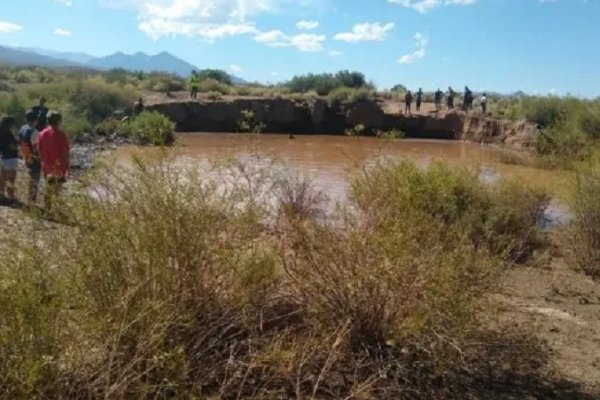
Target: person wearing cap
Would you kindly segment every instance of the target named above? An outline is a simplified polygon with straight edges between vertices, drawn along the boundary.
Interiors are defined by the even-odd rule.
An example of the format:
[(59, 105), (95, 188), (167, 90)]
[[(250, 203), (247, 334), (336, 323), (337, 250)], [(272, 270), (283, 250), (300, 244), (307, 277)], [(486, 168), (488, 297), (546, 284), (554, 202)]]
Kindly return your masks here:
[(15, 185), (19, 161), (18, 146), (18, 142), (14, 133), (16, 122), (13, 117), (3, 117), (0, 121), (0, 156), (2, 161), (0, 171), (0, 205), (14, 206), (16, 202), (15, 195)]
[(49, 111), (46, 105), (47, 101), (45, 97), (41, 97), (38, 105), (34, 106), (31, 111), (36, 112), (38, 119), (38, 123), (36, 129), (40, 132), (47, 127), (48, 121), (47, 117)]
[(66, 135), (61, 128), (62, 118), (61, 114), (51, 111), (48, 115), (48, 120), (49, 126), (40, 133), (37, 146), (41, 161), (42, 172), (47, 184), (47, 188), (45, 198), (45, 205), (47, 209), (51, 209), (53, 200), (60, 192), (68, 174), (70, 163), (70, 147), (68, 139)]
[(20, 144), (22, 158), (28, 170), (30, 179), (29, 184), (29, 205), (35, 205), (37, 198), (40, 178), (41, 176), (41, 163), (37, 148), (39, 133), (37, 129), (38, 119), (38, 113), (32, 110), (26, 113), (26, 124), (22, 126), (18, 133), (18, 137)]

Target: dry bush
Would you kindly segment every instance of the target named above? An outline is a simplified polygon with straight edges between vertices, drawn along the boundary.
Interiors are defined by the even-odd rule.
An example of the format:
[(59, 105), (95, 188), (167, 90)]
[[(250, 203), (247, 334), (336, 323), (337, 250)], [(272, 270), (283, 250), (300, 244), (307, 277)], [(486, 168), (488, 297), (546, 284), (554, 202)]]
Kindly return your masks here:
[(599, 202), (600, 196), (600, 159), (597, 155), (578, 168), (576, 185), (574, 193), (574, 219), (568, 241), (570, 245), (570, 258), (575, 266), (595, 278), (600, 278), (600, 206)]
[[(305, 180), (275, 181), (249, 167), (236, 168), (244, 178), (223, 182), (219, 173), (206, 175), (166, 160), (136, 161), (128, 167), (98, 168), (80, 190), (66, 198), (62, 211), (72, 229), (37, 241), (44, 251), (26, 242), (0, 246), (0, 254), (11, 265), (0, 268), (0, 298), (4, 311), (0, 319), (0, 377), (5, 398), (216, 398), (225, 399), (338, 398), (407, 399), (461, 398), (459, 372), (465, 367), (464, 355), (471, 347), (469, 336), (477, 327), (478, 297), (489, 288), (503, 262), (489, 248), (473, 241), (469, 230), (464, 232), (467, 202), (476, 209), (490, 209), (487, 197), (471, 193), (482, 189), (469, 180), (459, 186), (461, 175), (438, 180), (440, 172), (421, 176), (424, 192), (437, 194), (439, 200), (422, 212), (419, 202), (409, 202), (404, 192), (376, 192), (392, 196), (366, 208), (362, 202), (329, 220), (316, 219), (321, 198)], [(367, 200), (364, 192), (375, 188), (359, 180), (354, 187), (357, 198)], [(265, 184), (279, 198), (274, 208), (263, 197)], [(403, 211), (395, 215), (385, 202)], [(400, 172), (411, 172), (407, 165)]]

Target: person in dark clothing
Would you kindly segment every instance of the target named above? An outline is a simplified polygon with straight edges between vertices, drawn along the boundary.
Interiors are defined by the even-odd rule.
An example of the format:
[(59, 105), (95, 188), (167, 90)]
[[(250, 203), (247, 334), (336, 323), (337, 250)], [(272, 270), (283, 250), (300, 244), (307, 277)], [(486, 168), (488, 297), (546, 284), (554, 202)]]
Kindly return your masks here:
[(465, 89), (463, 101), (463, 107), (465, 111), (471, 110), (472, 108), (473, 102), (474, 100), (472, 91), (467, 87), (469, 86), (465, 86)]
[(134, 118), (141, 114), (145, 109), (145, 104), (144, 106), (143, 98), (140, 97), (137, 102), (135, 102), (133, 103), (132, 112), (132, 117)]
[(411, 91), (409, 90), (406, 94), (404, 99), (405, 101), (405, 114), (410, 115), (411, 113), (411, 107), (413, 100), (413, 96)]
[(439, 89), (435, 92), (435, 96), (434, 94), (435, 103), (436, 111), (440, 111), (442, 107), (443, 92)]
[(38, 105), (33, 107), (31, 111), (36, 112), (38, 119), (38, 123), (36, 129), (40, 132), (47, 127), (48, 122), (47, 117), (49, 111), (46, 106), (46, 102), (47, 102), (46, 98), (42, 97), (39, 101)]
[(416, 94), (416, 109), (418, 113), (420, 111), (423, 97), (423, 92), (421, 88), (420, 87), (418, 91)]
[(447, 101), (447, 105), (448, 109), (453, 109), (454, 107), (454, 101), (455, 93), (451, 86), (448, 88)]
[(36, 128), (38, 121), (38, 114), (33, 111), (29, 111), (26, 115), (26, 124), (21, 127), (18, 134), (18, 138), (20, 143), (21, 155), (28, 170), (30, 179), (29, 184), (29, 205), (34, 205), (37, 201), (38, 191), (41, 174), (41, 162), (37, 148), (37, 144), (39, 133)]
[(9, 117), (5, 117), (0, 120), (0, 154), (2, 161), (0, 172), (0, 204), (11, 206), (16, 203), (15, 194), (15, 185), (19, 161), (18, 142), (13, 132), (16, 125), (14, 118)]

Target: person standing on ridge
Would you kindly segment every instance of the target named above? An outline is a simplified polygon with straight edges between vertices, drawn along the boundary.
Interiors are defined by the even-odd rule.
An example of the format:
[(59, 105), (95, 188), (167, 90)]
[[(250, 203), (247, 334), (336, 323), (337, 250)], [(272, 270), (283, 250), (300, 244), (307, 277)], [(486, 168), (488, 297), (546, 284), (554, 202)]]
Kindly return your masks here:
[(409, 90), (406, 94), (404, 99), (405, 103), (405, 114), (410, 115), (411, 115), (411, 107), (413, 100), (413, 96), (411, 91)]
[(47, 127), (48, 122), (47, 117), (49, 111), (46, 105), (47, 101), (45, 97), (41, 97), (38, 105), (34, 106), (31, 110), (37, 114), (38, 119), (38, 123), (36, 129), (40, 132)]
[(28, 170), (30, 179), (29, 184), (29, 194), (28, 199), (30, 207), (31, 206), (36, 204), (40, 179), (41, 175), (41, 163), (37, 148), (37, 142), (39, 137), (39, 133), (36, 127), (38, 123), (38, 114), (33, 111), (29, 111), (26, 115), (26, 124), (21, 127), (18, 134), (22, 157)]
[(61, 191), (67, 177), (70, 165), (70, 148), (68, 139), (65, 133), (61, 130), (62, 116), (56, 112), (50, 112), (48, 116), (49, 127), (45, 129), (39, 134), (38, 143), (38, 151), (41, 159), (42, 171), (47, 183), (47, 187), (45, 197), (45, 208), (51, 210), (55, 198)]
[(419, 112), (420, 112), (423, 96), (423, 92), (421, 88), (420, 87), (418, 91), (416, 94), (416, 111)]
[(488, 102), (486, 93), (483, 93), (482, 98), (481, 96), (480, 102), (483, 114), (485, 117), (487, 114), (487, 108)]
[(199, 87), (200, 83), (200, 79), (196, 71), (192, 71), (192, 75), (190, 79), (191, 93), (191, 98), (193, 99), (197, 99), (198, 95)]
[(447, 106), (449, 110), (454, 108), (454, 99), (455, 93), (451, 86), (448, 88), (447, 101)]
[(0, 170), (0, 205), (13, 206), (16, 204), (15, 193), (15, 185), (17, 174), (18, 164), (19, 166), (18, 142), (13, 131), (16, 125), (14, 118), (10, 117), (3, 117), (0, 121), (0, 155), (1, 159)]
[(473, 101), (474, 100), (472, 91), (467, 87), (469, 86), (465, 86), (465, 89), (463, 101), (463, 105), (464, 111), (467, 111), (472, 109)]
[(438, 90), (436, 91), (434, 96), (435, 102), (436, 111), (438, 112), (441, 111), (442, 105), (443, 93), (438, 87)]

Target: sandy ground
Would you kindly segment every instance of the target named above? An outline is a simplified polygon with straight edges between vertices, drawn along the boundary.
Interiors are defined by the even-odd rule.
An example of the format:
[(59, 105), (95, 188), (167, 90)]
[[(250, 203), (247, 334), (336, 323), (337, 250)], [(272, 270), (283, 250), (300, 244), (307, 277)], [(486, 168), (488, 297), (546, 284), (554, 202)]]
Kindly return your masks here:
[(544, 342), (549, 350), (550, 367), (557, 376), (580, 385), (584, 389), (598, 394), (600, 400), (600, 282), (596, 282), (584, 275), (571, 269), (563, 259), (554, 259), (547, 268), (515, 268), (509, 272), (498, 293), (493, 295), (493, 299), (497, 302), (502, 322), (521, 331), (531, 331), (538, 338)]

